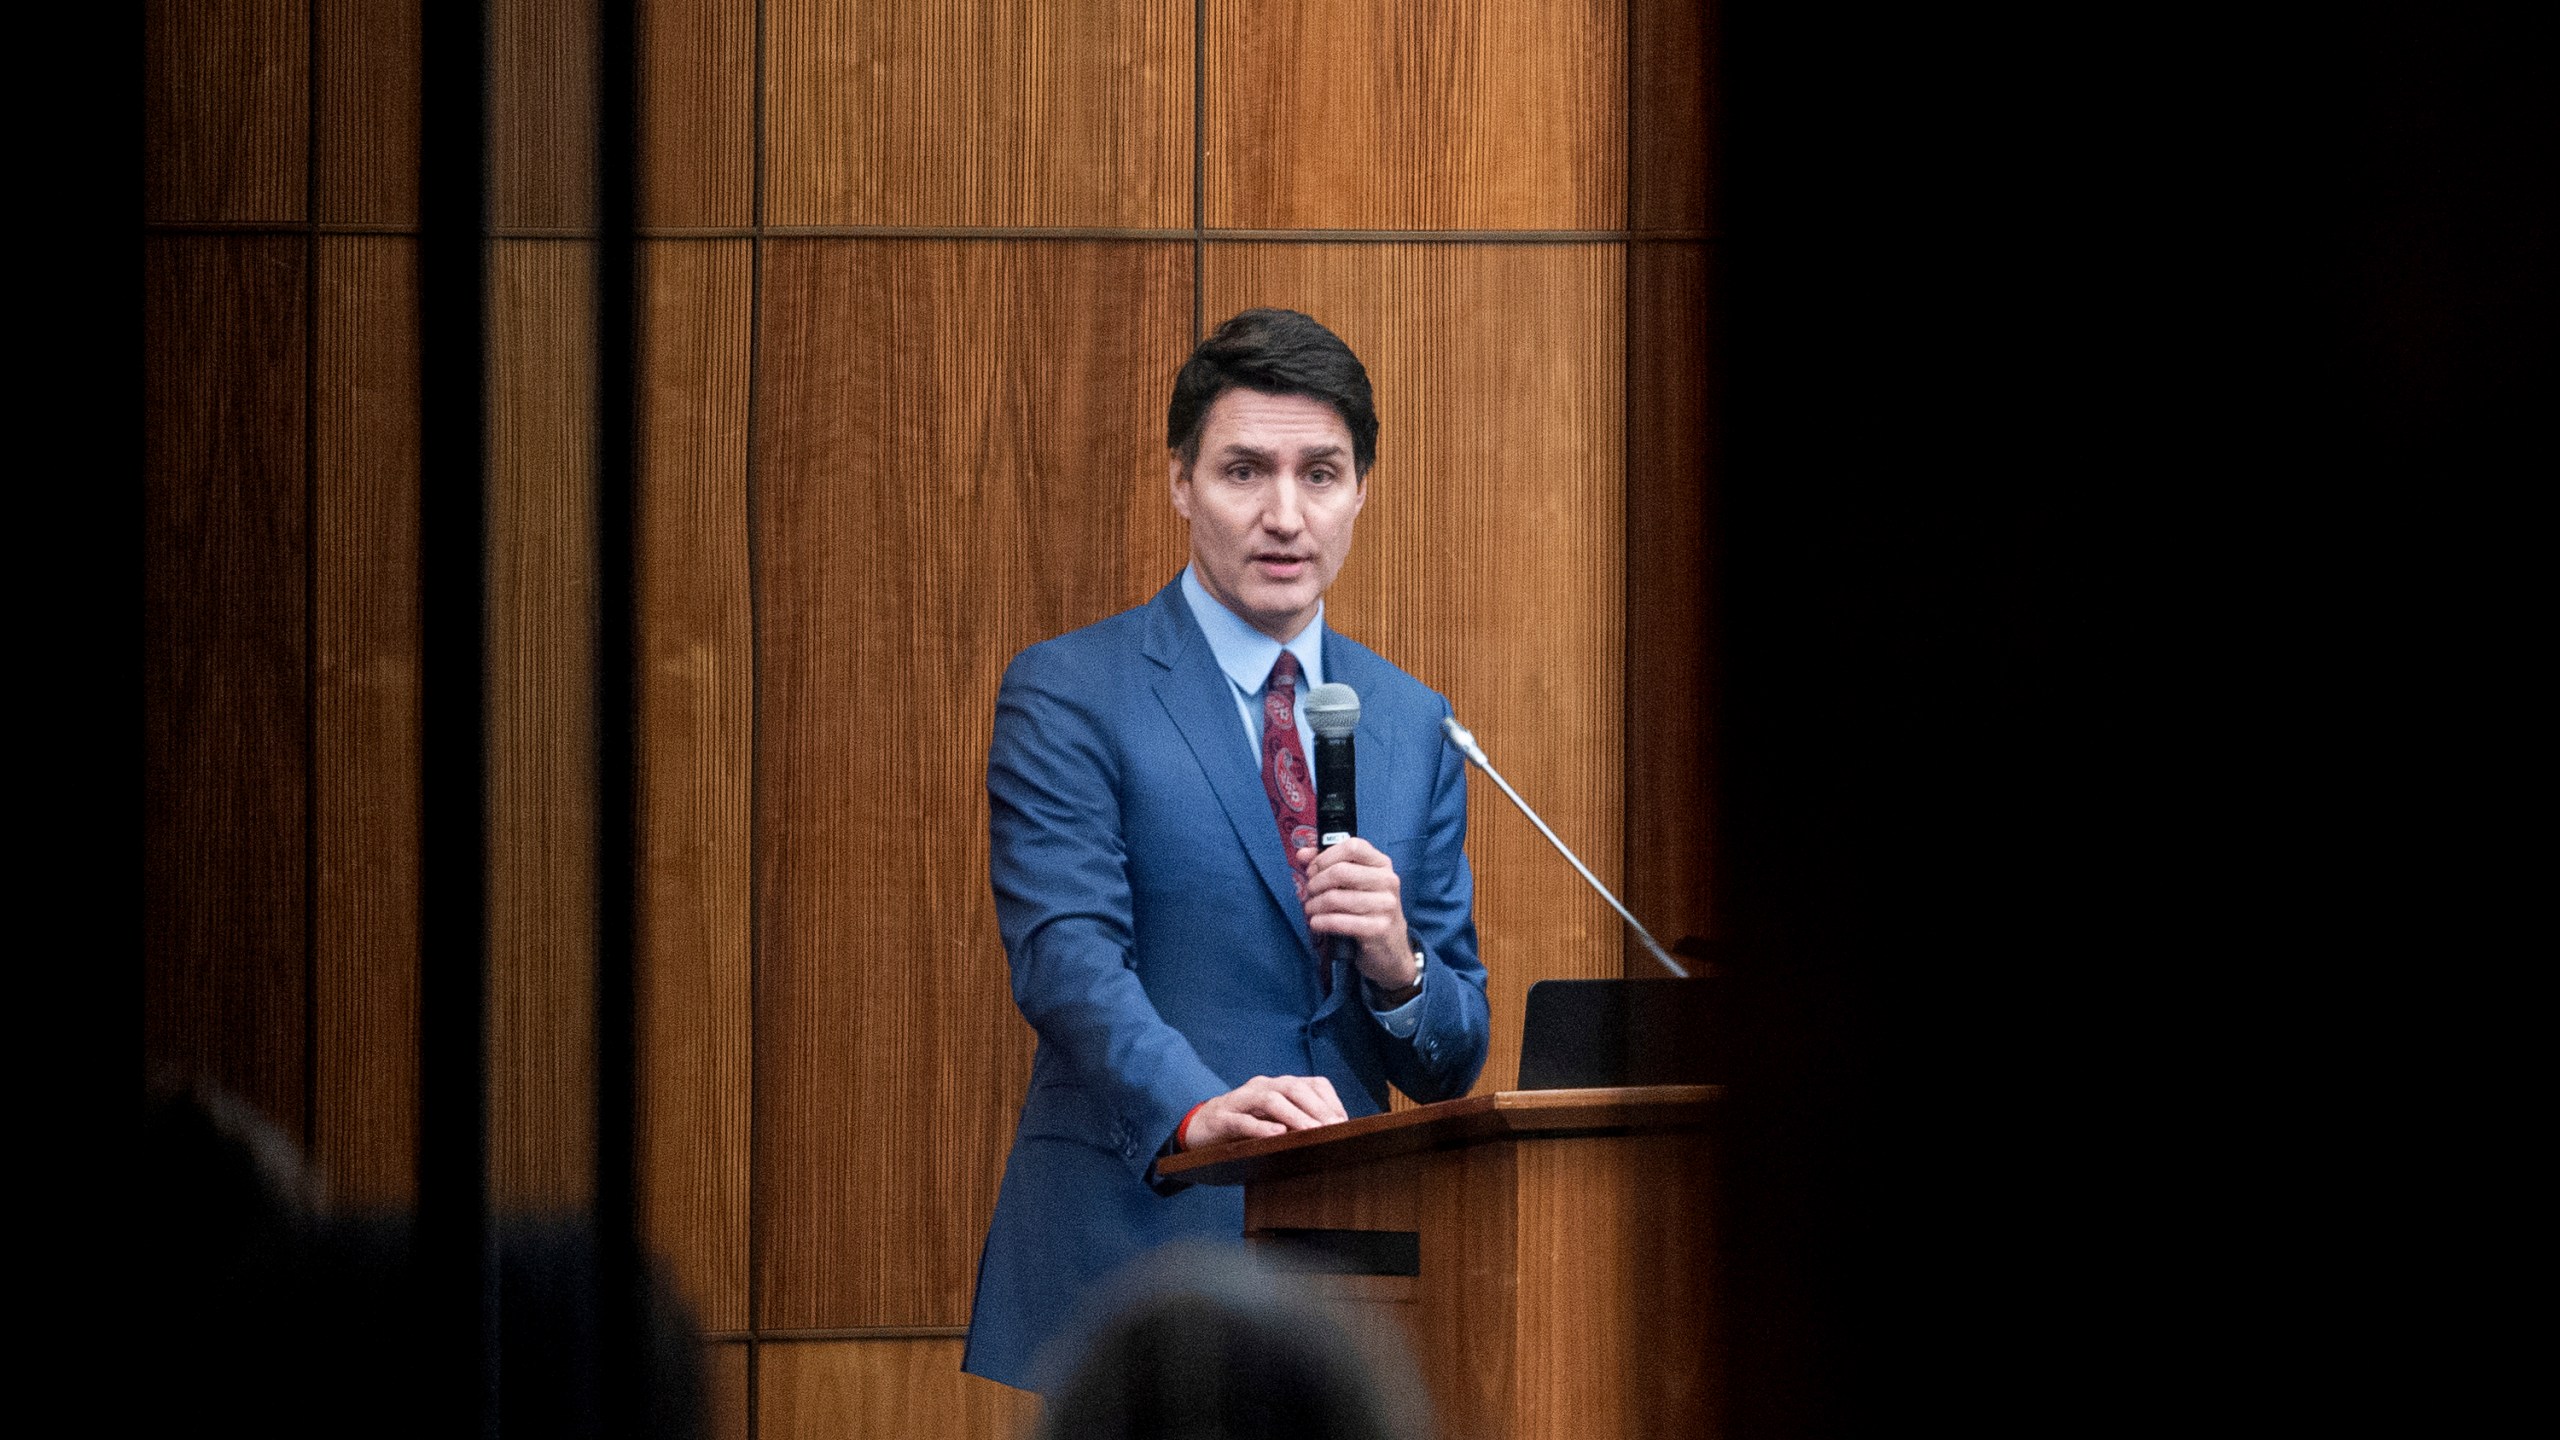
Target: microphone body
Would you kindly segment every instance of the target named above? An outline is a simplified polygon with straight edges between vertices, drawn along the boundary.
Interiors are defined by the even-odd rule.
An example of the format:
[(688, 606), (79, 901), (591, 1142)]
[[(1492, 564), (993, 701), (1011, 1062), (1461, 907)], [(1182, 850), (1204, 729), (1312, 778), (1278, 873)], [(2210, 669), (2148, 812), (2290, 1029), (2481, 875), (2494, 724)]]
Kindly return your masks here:
[(1355, 740), (1350, 734), (1334, 737), (1319, 735), (1316, 739), (1315, 769), (1317, 780), (1317, 825), (1320, 848), (1329, 847), (1357, 834)]
[[(1359, 698), (1351, 686), (1336, 683), (1317, 686), (1309, 692), (1305, 707), (1315, 736), (1314, 770), (1317, 787), (1316, 811), (1319, 848), (1328, 848), (1357, 834), (1355, 732), (1360, 712)], [(1350, 936), (1325, 936), (1326, 961), (1356, 966), (1356, 945)]]

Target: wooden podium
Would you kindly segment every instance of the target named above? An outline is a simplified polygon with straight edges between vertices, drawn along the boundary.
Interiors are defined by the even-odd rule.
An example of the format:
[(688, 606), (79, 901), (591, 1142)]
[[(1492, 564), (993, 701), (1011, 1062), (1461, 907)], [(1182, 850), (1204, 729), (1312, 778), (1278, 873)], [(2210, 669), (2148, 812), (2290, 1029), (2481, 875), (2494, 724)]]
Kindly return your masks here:
[(1394, 1329), (1413, 1355), (1445, 1436), (1508, 1440), (1710, 1436), (1717, 1432), (1719, 1378), (1708, 1205), (1718, 1086), (1662, 1087), (1488, 1093), (1265, 1140), (1235, 1142), (1160, 1161), (1160, 1173), (1208, 1184), (1246, 1185), (1246, 1237), (1341, 1303), (1355, 1325)]

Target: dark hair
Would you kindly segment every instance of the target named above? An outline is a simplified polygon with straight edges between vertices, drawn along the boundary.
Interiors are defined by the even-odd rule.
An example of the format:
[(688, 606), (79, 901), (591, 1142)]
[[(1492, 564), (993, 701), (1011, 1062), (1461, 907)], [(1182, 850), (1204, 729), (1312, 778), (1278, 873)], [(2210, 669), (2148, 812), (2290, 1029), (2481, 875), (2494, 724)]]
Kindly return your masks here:
[(1243, 388), (1266, 394), (1306, 396), (1329, 405), (1341, 416), (1352, 437), (1356, 472), (1365, 476), (1375, 459), (1378, 425), (1370, 382), (1363, 363), (1337, 335), (1307, 315), (1291, 310), (1256, 308), (1236, 314), (1199, 343), (1177, 375), (1167, 413), (1168, 447), (1180, 454), (1186, 470), (1197, 461), (1201, 426), (1216, 399), (1229, 389)]
[[(1358, 1343), (1330, 1308), (1285, 1277), (1260, 1269), (1234, 1248), (1185, 1243), (1152, 1252), (1109, 1289), (1105, 1308), (1088, 1311), (1072, 1369), (1043, 1383), (1048, 1400), (1038, 1440), (1415, 1440), (1428, 1436), (1427, 1405), (1410, 1381), (1411, 1365), (1392, 1336), (1373, 1332)], [(1374, 1361), (1363, 1345), (1388, 1352)]]

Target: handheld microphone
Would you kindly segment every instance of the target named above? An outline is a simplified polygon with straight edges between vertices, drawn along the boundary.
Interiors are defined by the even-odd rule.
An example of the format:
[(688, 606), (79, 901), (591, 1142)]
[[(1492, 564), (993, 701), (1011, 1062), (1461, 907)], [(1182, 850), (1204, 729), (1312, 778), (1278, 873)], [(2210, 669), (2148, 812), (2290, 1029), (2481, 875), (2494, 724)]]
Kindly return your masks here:
[[(1357, 834), (1355, 749), (1353, 736), (1362, 710), (1357, 692), (1346, 684), (1328, 683), (1310, 689), (1304, 706), (1315, 737), (1314, 769), (1317, 786), (1317, 811), (1318, 848), (1327, 848)], [(1353, 963), (1353, 942), (1350, 936), (1327, 936), (1326, 962)]]
[(1356, 835), (1356, 765), (1353, 735), (1362, 711), (1357, 691), (1345, 684), (1334, 683), (1314, 687), (1307, 696), (1306, 712), (1315, 737), (1315, 777), (1317, 784), (1317, 825), (1320, 849)]
[(1601, 895), (1634, 932), (1652, 956), (1676, 978), (1690, 978), (1688, 969), (1671, 956), (1605, 885), (1601, 883), (1495, 769), (1469, 730), (1453, 716), (1445, 717), (1442, 726), (1448, 742), (1485, 773), (1567, 861)]

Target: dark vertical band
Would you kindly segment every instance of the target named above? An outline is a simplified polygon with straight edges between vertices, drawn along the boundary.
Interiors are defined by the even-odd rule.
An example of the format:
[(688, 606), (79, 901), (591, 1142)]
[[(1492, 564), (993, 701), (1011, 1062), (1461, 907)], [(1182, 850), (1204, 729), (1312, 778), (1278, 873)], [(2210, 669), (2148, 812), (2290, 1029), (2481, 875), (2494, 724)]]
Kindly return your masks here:
[(656, 1393), (642, 1341), (643, 1269), (637, 1230), (636, 1033), (638, 698), (636, 455), (639, 270), (636, 235), (639, 195), (636, 3), (608, 0), (599, 9), (597, 72), (596, 442), (597, 621), (594, 632), (595, 860), (595, 1223), (598, 1261), (599, 1417), (604, 1435), (638, 1434), (642, 1397)]
[(421, 827), (419, 959), (419, 1204), (417, 1244), (423, 1362), (443, 1383), (423, 1387), (444, 1434), (495, 1435), (496, 1290), (489, 1235), (484, 1043), (487, 948), (485, 343), (487, 320), (487, 15), (484, 0), (422, 7), (420, 302)]

